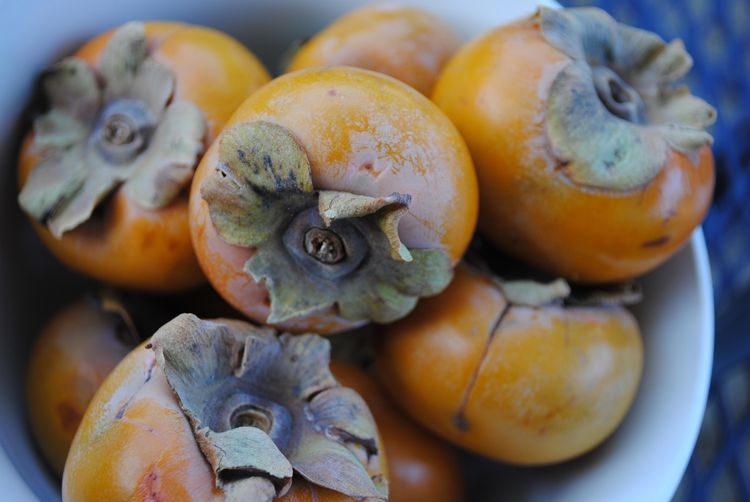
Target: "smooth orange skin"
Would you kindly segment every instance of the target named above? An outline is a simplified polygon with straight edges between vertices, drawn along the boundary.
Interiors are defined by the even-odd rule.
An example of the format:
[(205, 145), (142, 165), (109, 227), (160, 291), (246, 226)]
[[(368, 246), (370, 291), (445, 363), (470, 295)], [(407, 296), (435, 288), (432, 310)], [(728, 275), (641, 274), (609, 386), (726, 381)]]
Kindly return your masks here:
[[(291, 132), (304, 147), (311, 164), (313, 186), (320, 190), (336, 190), (371, 196), (384, 196), (394, 192), (407, 193), (412, 196), (410, 211), (401, 221), (399, 233), (403, 242), (410, 248), (444, 248), (455, 264), (464, 253), (475, 229), (478, 207), (478, 189), (472, 162), (463, 140), (450, 122), (435, 106), (414, 90), (390, 77), (360, 69), (341, 67), (337, 68), (303, 70), (282, 76), (260, 89), (241, 105), (227, 124), (227, 128), (242, 122), (262, 120), (279, 124)], [(190, 197), (190, 226), (197, 258), (209, 281), (230, 304), (257, 322), (265, 323), (270, 307), (267, 290), (243, 270), (245, 262), (252, 256), (253, 250), (230, 245), (223, 241), (211, 223), (207, 204), (199, 194), (205, 177), (212, 175), (218, 162), (218, 140), (205, 154), (195, 174)], [(331, 309), (279, 324), (280, 329), (294, 332), (311, 331), (323, 334), (346, 330), (363, 323), (341, 319)]]
[(709, 147), (702, 147), (694, 159), (672, 150), (659, 174), (640, 190), (617, 193), (580, 187), (569, 180), (552, 154), (545, 130), (545, 104), (552, 81), (570, 59), (545, 41), (536, 25), (529, 20), (496, 29), (465, 46), (447, 65), (433, 93), (432, 99), (453, 121), (466, 140), (475, 162), (481, 185), (479, 230), (500, 249), (554, 275), (587, 282), (619, 281), (642, 274), (661, 264), (681, 247), (704, 217), (710, 204), (714, 183), (713, 158)]
[(391, 4), (380, 4), (367, 6), (350, 12), (339, 18), (299, 48), (289, 65), (288, 71), (320, 66), (353, 66), (387, 74), (411, 86), (423, 94), (429, 95), (443, 66), (459, 47), (459, 40), (449, 27), (430, 13), (418, 8)]
[(105, 313), (91, 301), (81, 300), (62, 310), (46, 324), (35, 344), (28, 364), (26, 384), (26, 397), (28, 417), (35, 440), (44, 457), (55, 473), (61, 476), (70, 445), (83, 415), (95, 392), (108, 375), (133, 347), (117, 336), (117, 321), (115, 315)]
[[(127, 502), (177, 501), (184, 502), (224, 502), (225, 496), (215, 485), (214, 474), (198, 446), (190, 426), (156, 362), (154, 352), (143, 344), (135, 349), (115, 369), (96, 394), (85, 415), (71, 447), (63, 478), (62, 496), (65, 502), (90, 502)], [(287, 502), (355, 502), (352, 498), (313, 485), (296, 476), (289, 493), (277, 500)], [(378, 456), (380, 472), (388, 472), (384, 456)]]
[(494, 459), (516, 464), (537, 465), (567, 460), (592, 449), (612, 433), (623, 419), (635, 396), (642, 372), (643, 350), (638, 326), (630, 313), (619, 308), (510, 307), (498, 330), (493, 330), (497, 316), (507, 304), (499, 291), (488, 278), (460, 266), (453, 284), (441, 295), (420, 304), (411, 316), (385, 328), (376, 353), (376, 368), (387, 390), (414, 419), (455, 444)]
[(342, 385), (352, 388), (364, 398), (374, 416), (383, 440), (389, 468), (389, 502), (408, 502), (419, 501), (442, 502), (460, 502), (463, 498), (463, 480), (461, 474), (461, 468), (451, 449), (437, 438), (419, 426), (397, 408), (397, 404), (385, 394), (376, 380), (366, 372), (350, 364), (337, 361), (332, 361), (331, 370)]
[[(155, 211), (142, 208), (125, 196), (122, 190), (117, 190), (106, 208), (103, 222), (91, 220), (57, 239), (43, 225), (32, 223), (44, 243), (61, 261), (74, 270), (111, 284), (131, 289), (159, 292), (174, 292), (194, 287), (205, 280), (193, 252), (188, 227), (187, 196), (182, 196), (165, 208)], [(147, 22), (145, 26), (152, 56), (170, 67), (175, 72), (176, 84), (173, 100), (189, 100), (204, 112), (208, 128), (205, 143), (210, 144), (236, 107), (251, 93), (271, 78), (256, 58), (238, 42), (223, 33), (207, 28), (171, 22)], [(29, 132), (21, 150), (18, 169), (19, 187), (23, 186), (30, 171), (40, 158), (32, 151), (33, 132)], [(91, 40), (74, 54), (98, 68), (100, 55), (111, 35), (110, 31)]]

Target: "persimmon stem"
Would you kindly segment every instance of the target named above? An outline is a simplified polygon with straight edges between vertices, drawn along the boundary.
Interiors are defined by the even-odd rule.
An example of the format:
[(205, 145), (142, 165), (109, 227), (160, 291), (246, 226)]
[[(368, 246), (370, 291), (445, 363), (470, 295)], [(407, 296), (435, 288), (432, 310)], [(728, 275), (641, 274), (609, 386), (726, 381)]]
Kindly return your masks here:
[(249, 426), (258, 428), (267, 433), (271, 431), (274, 422), (272, 413), (260, 407), (251, 405), (238, 408), (233, 413), (230, 419), (230, 424), (232, 428)]
[(121, 145), (131, 143), (135, 138), (135, 128), (131, 121), (127, 116), (120, 114), (116, 114), (108, 119), (104, 126), (104, 140), (115, 145)]
[(340, 236), (335, 232), (328, 229), (313, 227), (306, 231), (304, 238), (304, 243), (305, 249), (308, 254), (322, 263), (331, 264), (335, 264), (340, 262), (346, 258), (346, 252), (344, 244)]
[(102, 157), (108, 162), (119, 165), (129, 163), (144, 150), (148, 147), (149, 140), (157, 122), (142, 101), (122, 98), (114, 100), (107, 104), (101, 113), (91, 134), (89, 141), (94, 144)]
[(610, 113), (626, 121), (638, 124), (644, 124), (647, 120), (645, 103), (637, 91), (620, 77), (616, 72), (605, 66), (596, 66), (592, 68), (594, 86), (599, 98)]
[(334, 280), (347, 276), (356, 270), (370, 251), (370, 244), (365, 235), (370, 229), (349, 221), (336, 221), (327, 227), (318, 214), (317, 208), (313, 207), (302, 211), (291, 221), (285, 232), (283, 239), (284, 244), (290, 256), (304, 269), (318, 277), (328, 280)]

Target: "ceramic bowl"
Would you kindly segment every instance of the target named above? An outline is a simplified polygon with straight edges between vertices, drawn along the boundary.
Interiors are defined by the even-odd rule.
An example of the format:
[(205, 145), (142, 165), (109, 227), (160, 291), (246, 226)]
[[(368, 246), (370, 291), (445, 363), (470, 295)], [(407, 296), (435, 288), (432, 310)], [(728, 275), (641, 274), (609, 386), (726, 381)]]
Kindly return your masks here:
[[(313, 2), (302, 0), (126, 0), (114, 3), (89, 0), (0, 2), (0, 76), (0, 157), (3, 161), (0, 193), (0, 335), (3, 348), (0, 352), (0, 486), (3, 500), (59, 500), (58, 482), (49, 474), (33, 444), (26, 421), (23, 400), (25, 365), (34, 336), (54, 311), (86, 290), (91, 284), (63, 268), (42, 246), (16, 205), (15, 160), (21, 135), (27, 126), (24, 110), (37, 76), (46, 67), (95, 34), (133, 19), (173, 19), (220, 28), (244, 42), (274, 70), (280, 55), (293, 40), (310, 35), (362, 1), (320, 0)], [(472, 500), (578, 500), (668, 501), (674, 492), (694, 446), (706, 401), (713, 347), (713, 305), (708, 263), (703, 237), (699, 230), (681, 252), (643, 280), (644, 302), (636, 310), (645, 341), (645, 373), (635, 404), (622, 425), (605, 444), (578, 460), (555, 467), (518, 469), (466, 457)], [(532, 13), (538, 2), (526, 0), (425, 0), (409, 2), (422, 5), (449, 22), (467, 40), (498, 24)]]

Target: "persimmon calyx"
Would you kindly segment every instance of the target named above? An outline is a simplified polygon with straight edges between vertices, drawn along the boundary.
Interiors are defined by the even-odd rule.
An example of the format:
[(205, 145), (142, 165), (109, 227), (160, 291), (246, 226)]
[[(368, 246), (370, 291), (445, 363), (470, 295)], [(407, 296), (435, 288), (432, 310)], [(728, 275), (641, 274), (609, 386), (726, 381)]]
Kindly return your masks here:
[(642, 291), (640, 285), (634, 281), (606, 286), (599, 285), (592, 287), (577, 286), (573, 289), (562, 277), (546, 283), (530, 280), (507, 280), (493, 276), (494, 282), (510, 305), (533, 307), (542, 307), (548, 305), (584, 306), (599, 307), (634, 305), (640, 302), (642, 298)]
[(254, 249), (254, 255), (245, 263), (245, 270), (255, 281), (264, 282), (270, 293), (271, 309), (267, 322), (276, 323), (335, 306), (342, 317), (352, 320), (370, 320), (383, 323), (391, 322), (407, 315), (414, 307), (420, 297), (437, 294), (447, 286), (452, 276), (451, 260), (442, 249), (408, 249), (399, 239), (398, 226), (400, 219), (408, 210), (411, 196), (396, 193), (383, 197), (372, 197), (336, 191), (314, 191), (310, 164), (304, 150), (290, 133), (281, 126), (261, 121), (238, 124), (222, 133), (219, 146), (219, 164), (201, 188), (201, 195), (207, 202), (212, 223), (222, 239), (231, 244)]
[(542, 7), (535, 18), (547, 42), (573, 60), (561, 70), (551, 85), (546, 104), (546, 123), (547, 135), (563, 172), (574, 183), (590, 188), (615, 191), (630, 191), (644, 186), (658, 175), (671, 149), (690, 154), (711, 143), (713, 137), (704, 129), (715, 121), (716, 111), (708, 103), (691, 95), (686, 86), (675, 87), (673, 82), (686, 75), (693, 62), (680, 39), (667, 43), (655, 34), (618, 23), (602, 10), (594, 8), (551, 9)]
[(115, 31), (102, 52), (99, 75), (87, 62), (75, 57), (67, 58), (52, 67), (43, 77), (43, 88), (50, 105), (49, 111), (35, 120), (32, 149), (42, 158), (32, 169), (19, 195), (19, 203), (26, 213), (47, 227), (58, 238), (88, 220), (97, 205), (121, 184), (130, 198), (147, 209), (158, 209), (169, 204), (191, 180), (198, 156), (202, 150), (206, 127), (204, 115), (195, 105), (184, 101), (171, 101), (175, 84), (172, 69), (148, 56), (144, 24), (133, 21)]
[(560, 278), (548, 283), (543, 283), (531, 280), (505, 280), (497, 278), (495, 281), (503, 295), (510, 304), (523, 306), (538, 307), (554, 303), (561, 303), (570, 296), (570, 287), (566, 281)]
[(295, 474), (315, 484), (355, 498), (387, 499), (387, 487), (379, 470), (376, 425), (367, 405), (357, 393), (340, 385), (329, 371), (330, 347), (328, 340), (316, 335), (277, 335), (273, 330), (230, 320), (204, 321), (191, 314), (182, 314), (162, 327), (151, 339), (157, 361), (191, 425), (198, 445), (214, 471), (217, 487), (223, 490), (228, 500), (269, 501), (286, 493)]

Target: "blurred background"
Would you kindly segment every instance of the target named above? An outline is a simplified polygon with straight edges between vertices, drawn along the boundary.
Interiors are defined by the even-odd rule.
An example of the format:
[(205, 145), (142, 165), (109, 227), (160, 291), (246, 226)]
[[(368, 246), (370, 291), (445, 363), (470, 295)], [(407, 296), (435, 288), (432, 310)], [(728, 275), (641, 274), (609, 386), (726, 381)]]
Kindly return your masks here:
[(619, 21), (656, 32), (666, 39), (681, 38), (696, 62), (686, 81), (694, 94), (703, 98), (718, 108), (718, 121), (712, 128), (717, 174), (714, 203), (703, 226), (712, 266), (716, 312), (716, 338), (713, 377), (707, 410), (700, 436), (687, 472), (674, 498), (675, 502), (708, 500), (725, 502), (750, 500), (750, 120), (750, 0), (560, 0), (564, 6), (597, 6), (606, 10)]

